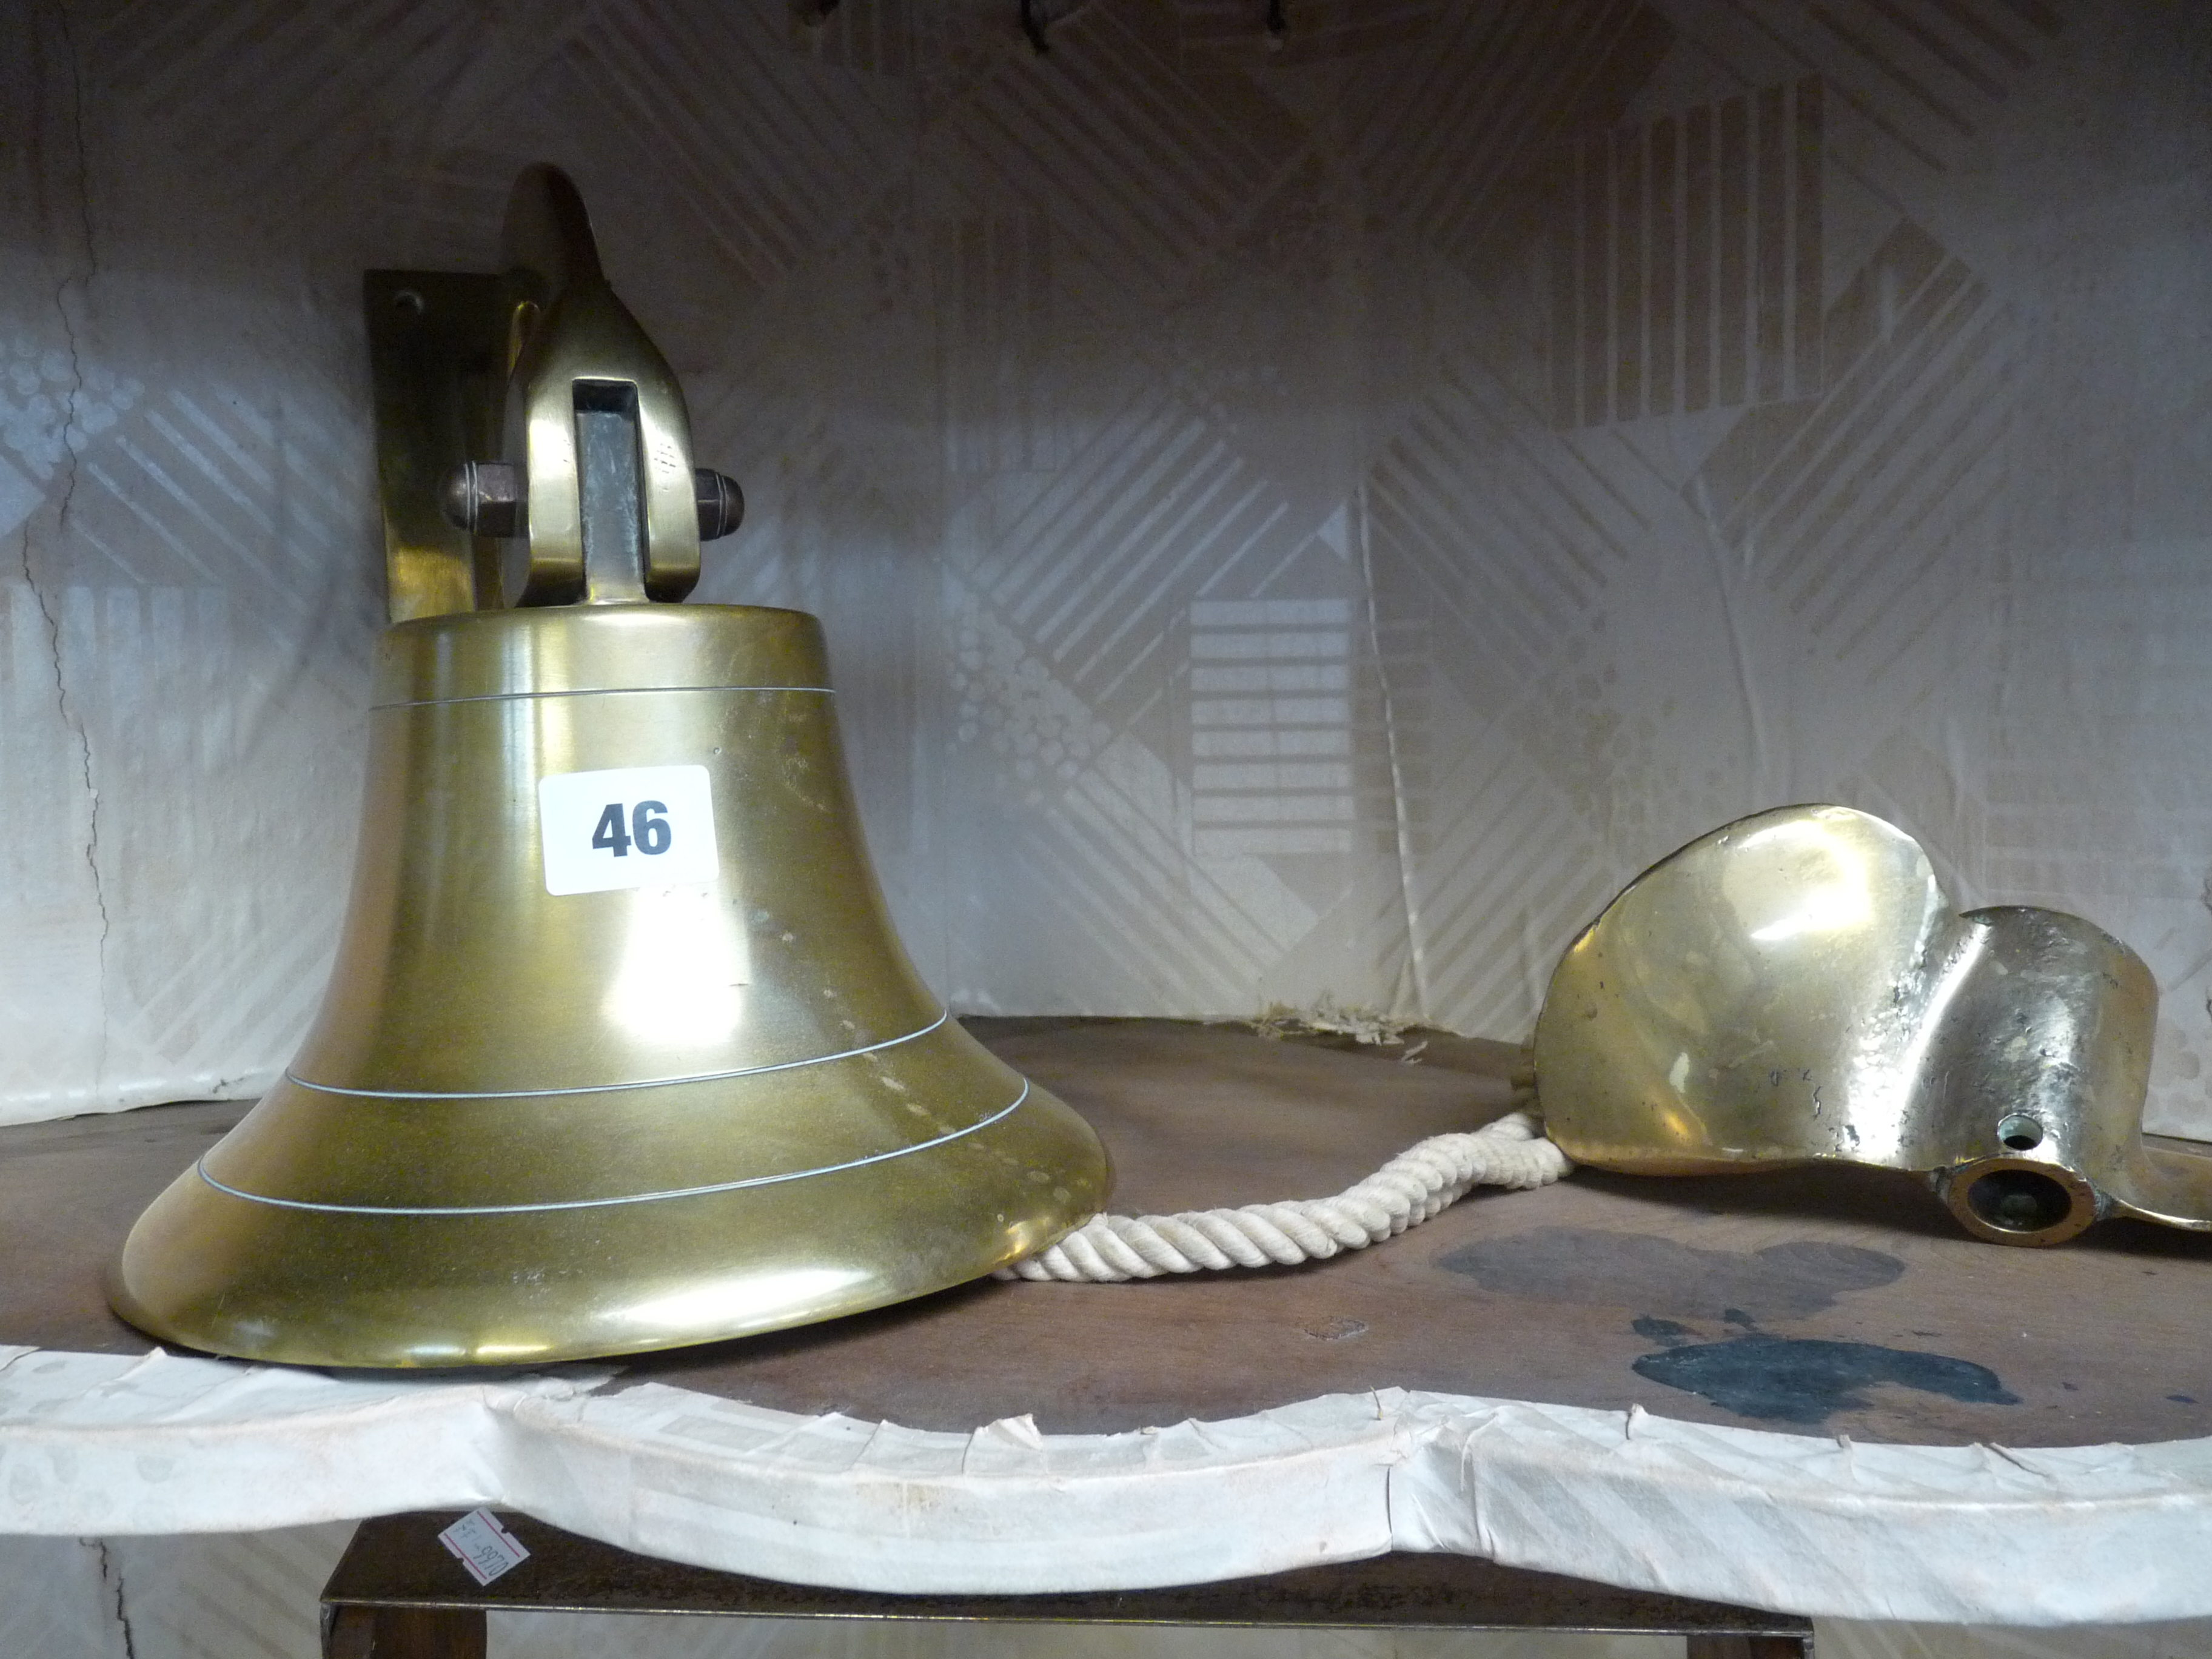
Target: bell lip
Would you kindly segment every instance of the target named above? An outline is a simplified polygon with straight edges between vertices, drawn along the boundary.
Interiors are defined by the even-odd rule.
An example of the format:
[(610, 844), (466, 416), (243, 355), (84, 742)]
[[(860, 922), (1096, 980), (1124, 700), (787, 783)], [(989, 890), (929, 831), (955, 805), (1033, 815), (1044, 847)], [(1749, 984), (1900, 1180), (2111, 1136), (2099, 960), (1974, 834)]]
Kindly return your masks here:
[[(1079, 1188), (1062, 1200), (1024, 1182), (1009, 1181), (1000, 1197), (1030, 1200), (1030, 1213), (1002, 1218), (992, 1248), (941, 1249), (937, 1265), (900, 1273), (895, 1262), (854, 1293), (810, 1303), (787, 1303), (750, 1316), (642, 1333), (632, 1340), (608, 1337), (605, 1307), (589, 1304), (545, 1322), (550, 1336), (526, 1346), (491, 1340), (499, 1319), (513, 1320), (512, 1302), (489, 1288), (480, 1295), (473, 1337), (440, 1330), (427, 1318), (408, 1340), (330, 1341), (327, 1332), (349, 1318), (343, 1286), (356, 1283), (349, 1271), (331, 1275), (332, 1295), (315, 1324), (287, 1320), (265, 1340), (241, 1340), (236, 1327), (255, 1320), (256, 1289), (248, 1282), (224, 1290), (221, 1322), (164, 1310), (132, 1286), (129, 1268), (132, 1249), (158, 1211), (179, 1197), (206, 1216), (228, 1205), (260, 1211), (264, 1206), (208, 1188), (189, 1168), (157, 1197), (101, 1271), (110, 1307), (125, 1322), (162, 1344), (222, 1358), (317, 1368), (417, 1372), (514, 1370), (699, 1346), (842, 1318), (955, 1288), (1048, 1248), (1105, 1207), (1115, 1178), (1111, 1158), (1089, 1123), (1067, 1103), (1032, 1083), (1021, 1109), (976, 1138), (979, 1141), (1015, 1133), (1024, 1122), (1054, 1144), (1062, 1188)], [(671, 1205), (728, 1208), (758, 1200), (757, 1194), (850, 1180), (860, 1172), (845, 1171), (770, 1188), (669, 1200)], [(829, 1260), (850, 1233), (851, 1199), (811, 1205)], [(414, 1230), (489, 1219), (494, 1225), (526, 1218), (432, 1216), (367, 1218), (375, 1228)], [(702, 1291), (744, 1255), (734, 1249), (727, 1258), (700, 1257), (691, 1283)], [(975, 1192), (965, 1188), (946, 1211), (957, 1215), (981, 1207)], [(514, 1256), (504, 1267), (510, 1279), (548, 1258)], [(680, 1281), (656, 1293), (681, 1297), (685, 1287)], [(947, 1149), (932, 1146), (916, 1157), (942, 1159)], [(357, 1299), (350, 1316), (374, 1328)], [(440, 1354), (435, 1360), (414, 1357), (423, 1347)], [(848, 1243), (846, 1259), (860, 1255)]]
[(983, 1263), (967, 1273), (912, 1288), (901, 1287), (837, 1305), (834, 1310), (738, 1323), (704, 1333), (641, 1339), (631, 1343), (583, 1341), (567, 1346), (550, 1345), (525, 1355), (502, 1354), (436, 1364), (353, 1350), (277, 1341), (262, 1345), (218, 1342), (206, 1334), (162, 1316), (131, 1293), (125, 1279), (123, 1252), (118, 1250), (101, 1268), (101, 1284), (112, 1313), (166, 1350), (182, 1350), (214, 1358), (313, 1369), (435, 1375), (523, 1370), (683, 1350), (757, 1337), (854, 1316), (958, 1288), (1059, 1243), (1088, 1219), (1086, 1216), (1044, 1237), (1034, 1249)]
[(371, 708), (387, 710), (462, 702), (602, 692), (755, 690), (825, 693), (831, 691), (822, 625), (811, 613), (780, 607), (645, 602), (596, 605), (554, 605), (453, 613), (414, 618), (386, 628), (379, 643)]

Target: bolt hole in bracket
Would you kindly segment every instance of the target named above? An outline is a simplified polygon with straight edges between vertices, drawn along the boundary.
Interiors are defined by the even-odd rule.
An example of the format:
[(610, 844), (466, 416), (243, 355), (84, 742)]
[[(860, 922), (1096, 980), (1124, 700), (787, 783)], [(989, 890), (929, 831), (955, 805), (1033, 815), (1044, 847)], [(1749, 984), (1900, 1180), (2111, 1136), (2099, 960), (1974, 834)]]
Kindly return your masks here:
[[(690, 465), (688, 421), (673, 374), (605, 282), (580, 201), (567, 177), (547, 167), (525, 173), (509, 210), (501, 274), (375, 270), (366, 274), (363, 297), (372, 366), (391, 620), (566, 600), (680, 599), (697, 578), (697, 543), (732, 534), (743, 520), (743, 494), (733, 479)], [(546, 428), (535, 420), (550, 398), (574, 409), (568, 441), (530, 453)]]
[(2142, 1134), (2158, 989), (2146, 965), (2124, 944), (2077, 915), (2024, 905), (1957, 913), (1920, 845), (1894, 825), (1839, 805), (1780, 808), (1723, 826), (1662, 861), (1632, 882), (1570, 947), (1554, 974), (1538, 1024), (1534, 1071), (1548, 1133), (1574, 1160), (1627, 1173), (1705, 1175), (1838, 1163), (1919, 1173), (1966, 1231), (1984, 1241), (2033, 1247), (2063, 1243), (2107, 1215), (2212, 1232), (2212, 1156)]

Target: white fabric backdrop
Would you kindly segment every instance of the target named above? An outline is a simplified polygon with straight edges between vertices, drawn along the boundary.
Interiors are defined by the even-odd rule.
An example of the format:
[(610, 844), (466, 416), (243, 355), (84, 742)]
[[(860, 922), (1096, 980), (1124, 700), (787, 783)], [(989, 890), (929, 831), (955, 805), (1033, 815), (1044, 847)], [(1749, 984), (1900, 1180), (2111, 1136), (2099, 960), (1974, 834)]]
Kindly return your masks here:
[(350, 860), (368, 652), (382, 610), (358, 276), (369, 264), (485, 265), (517, 166), (551, 158), (580, 178), (617, 283), (688, 380), (702, 459), (740, 477), (752, 507), (699, 597), (805, 605), (826, 617), (869, 835), (905, 938), (939, 992), (969, 1010), (1236, 1015), (1328, 994), (1480, 1035), (1524, 1037), (1557, 951), (1629, 874), (1727, 817), (1794, 799), (1832, 798), (1888, 816), (1924, 838), (1964, 902), (2039, 902), (2087, 913), (2145, 954), (2164, 988), (2153, 1124), (2209, 1135), (2212, 651), (2212, 204), (2206, 7), (2123, 0), (1297, 0), (1280, 52), (1231, 0), (1055, 0), (1048, 57), (1021, 41), (1011, 0), (849, 0), (811, 29), (782, 1), (441, 4), (434, 0), (0, 0), (0, 1120), (258, 1091), (288, 1057), (319, 992)]

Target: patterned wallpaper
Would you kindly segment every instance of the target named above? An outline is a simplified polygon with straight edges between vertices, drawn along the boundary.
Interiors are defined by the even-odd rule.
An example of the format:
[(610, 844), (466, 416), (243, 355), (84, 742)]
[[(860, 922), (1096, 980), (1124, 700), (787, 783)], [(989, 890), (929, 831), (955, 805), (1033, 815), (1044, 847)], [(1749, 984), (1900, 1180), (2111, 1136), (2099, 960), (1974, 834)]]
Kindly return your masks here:
[(2164, 989), (2154, 1123), (2212, 1136), (2212, 9), (2160, 0), (1286, 0), (1278, 37), (1258, 0), (1042, 0), (1042, 55), (1006, 0), (0, 0), (0, 1119), (256, 1091), (286, 1059), (319, 993), (349, 869), (369, 648), (382, 611), (358, 276), (367, 265), (486, 266), (517, 167), (550, 158), (581, 183), (616, 282), (688, 382), (701, 458), (741, 479), (751, 509), (696, 597), (800, 605), (824, 616), (870, 840), (907, 941), (938, 990), (968, 1010), (1233, 1015), (1328, 995), (1473, 1033), (1525, 1036), (1559, 950), (1636, 869), (1731, 816), (1823, 798), (1887, 815), (1923, 838), (1963, 902), (2041, 902), (2088, 914), (2146, 955)]

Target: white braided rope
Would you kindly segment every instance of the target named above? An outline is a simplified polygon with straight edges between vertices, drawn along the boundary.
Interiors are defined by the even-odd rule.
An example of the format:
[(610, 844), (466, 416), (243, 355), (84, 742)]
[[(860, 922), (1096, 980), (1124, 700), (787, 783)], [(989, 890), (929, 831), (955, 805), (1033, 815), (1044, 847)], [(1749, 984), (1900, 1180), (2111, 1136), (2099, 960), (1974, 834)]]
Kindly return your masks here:
[(1559, 1181), (1571, 1167), (1565, 1154), (1545, 1137), (1540, 1120), (1532, 1111), (1516, 1110), (1474, 1132), (1441, 1134), (1420, 1141), (1337, 1197), (1187, 1212), (1170, 1216), (1097, 1216), (1046, 1250), (999, 1270), (996, 1277), (1034, 1281), (1119, 1282), (1195, 1271), (1297, 1264), (1367, 1247), (1431, 1218), (1478, 1184), (1525, 1190)]

